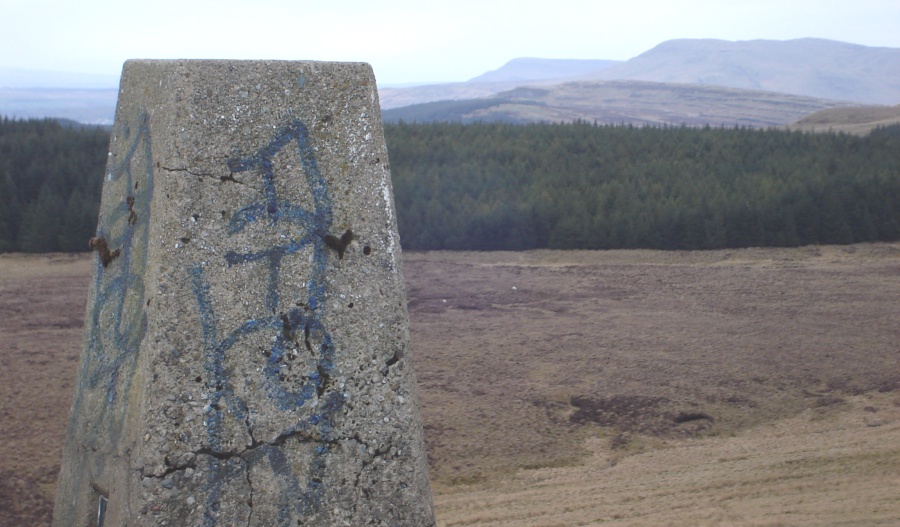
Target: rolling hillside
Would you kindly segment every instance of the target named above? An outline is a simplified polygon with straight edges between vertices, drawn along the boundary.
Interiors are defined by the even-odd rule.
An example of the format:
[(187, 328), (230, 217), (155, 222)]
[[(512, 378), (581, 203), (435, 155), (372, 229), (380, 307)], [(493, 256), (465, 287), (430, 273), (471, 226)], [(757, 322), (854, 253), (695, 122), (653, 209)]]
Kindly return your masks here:
[(733, 42), (708, 39), (669, 40), (626, 62), (585, 76), (584, 80), (633, 80), (722, 86), (743, 89), (760, 90), (867, 104), (891, 105), (900, 103), (900, 49), (870, 47), (827, 40), (807, 38), (787, 41), (759, 40)]
[(518, 123), (587, 121), (607, 124), (717, 126), (744, 126), (760, 128), (787, 125), (819, 110), (849, 106), (850, 103), (779, 93), (697, 85), (633, 81), (585, 81), (546, 86), (520, 87), (492, 95), (462, 100), (433, 102), (383, 110), (384, 122), (421, 122), (440, 121), (469, 123), (478, 121)]
[(624, 80), (726, 87), (747, 90), (774, 92), (871, 105), (892, 105), (900, 103), (900, 49), (870, 47), (821, 39), (808, 38), (787, 41), (759, 40), (734, 42), (708, 39), (684, 39), (667, 41), (625, 62), (515, 59), (498, 69), (463, 83), (381, 89), (382, 109), (429, 102), (484, 97), (513, 88), (510, 84), (544, 85), (575, 81)]
[(826, 109), (808, 116), (790, 125), (788, 129), (815, 132), (826, 132), (831, 131), (848, 133), (858, 135), (863, 135), (867, 134), (877, 127), (892, 126), (900, 124), (900, 105), (890, 107), (880, 106), (870, 106)]

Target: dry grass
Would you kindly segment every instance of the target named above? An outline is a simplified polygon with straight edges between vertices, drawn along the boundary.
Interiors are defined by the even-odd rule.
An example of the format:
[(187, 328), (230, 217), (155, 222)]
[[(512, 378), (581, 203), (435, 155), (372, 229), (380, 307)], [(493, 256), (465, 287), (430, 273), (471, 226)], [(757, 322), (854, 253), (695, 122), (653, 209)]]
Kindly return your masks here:
[(812, 114), (786, 127), (792, 130), (814, 132), (842, 132), (857, 135), (866, 135), (874, 129), (880, 126), (888, 126), (900, 123), (900, 105), (892, 106), (867, 106), (844, 108), (834, 108), (822, 110)]
[(803, 525), (895, 525), (900, 516), (900, 501), (895, 494), (900, 477), (900, 397), (896, 394), (871, 394), (851, 397), (840, 409), (810, 409), (796, 416), (739, 433), (734, 437), (670, 441), (643, 453), (620, 457), (600, 433), (584, 442), (591, 455), (577, 467), (521, 471), (497, 484), (446, 489), (435, 498), (441, 526), (539, 527), (592, 525), (649, 526), (672, 525), (796, 526)]
[[(412, 331), (439, 526), (712, 525), (895, 525), (900, 523), (900, 362), (900, 326), (895, 322), (900, 288), (900, 243), (849, 246), (674, 253), (651, 251), (484, 253), (404, 253)], [(47, 525), (78, 356), (91, 257), (0, 255), (0, 526)]]
[(0, 527), (49, 526), (59, 465), (68, 419), (80, 346), (90, 262), (87, 257), (62, 255), (40, 256), (8, 255), (0, 255)]
[(440, 525), (732, 525), (879, 525), (900, 521), (900, 502), (890, 491), (900, 459), (896, 404), (900, 403), (900, 328), (895, 318), (900, 290), (900, 244), (697, 252), (607, 251), (500, 253), (405, 253), (413, 338)]

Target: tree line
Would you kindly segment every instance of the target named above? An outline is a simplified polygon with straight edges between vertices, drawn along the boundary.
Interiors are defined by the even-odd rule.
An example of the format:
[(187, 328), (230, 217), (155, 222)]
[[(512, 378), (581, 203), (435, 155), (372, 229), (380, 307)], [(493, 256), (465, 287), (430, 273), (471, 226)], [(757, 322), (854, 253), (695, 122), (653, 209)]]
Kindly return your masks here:
[[(851, 243), (900, 240), (900, 126), (881, 128), (864, 137), (771, 130), (673, 127), (667, 128), (597, 125), (581, 122), (569, 124), (436, 123), (412, 124), (402, 123), (385, 125), (401, 241), (405, 249), (487, 250), (649, 248), (664, 249), (710, 249), (732, 247)], [(0, 252), (84, 251), (95, 228), (110, 132), (102, 128), (65, 126), (56, 120), (4, 120), (0, 121)]]
[(839, 244), (900, 239), (900, 135), (897, 127), (879, 129), (864, 137), (771, 130), (674, 127), (665, 128), (578, 124), (399, 124), (385, 126), (402, 242), (407, 249), (491, 250), (652, 248), (657, 249), (707, 249), (754, 246), (794, 246), (810, 244)]
[(87, 240), (92, 236), (96, 228), (103, 175), (109, 141), (109, 131), (98, 127), (81, 127), (55, 120), (13, 120), (4, 117), (0, 123), (0, 252), (71, 252), (87, 250)]

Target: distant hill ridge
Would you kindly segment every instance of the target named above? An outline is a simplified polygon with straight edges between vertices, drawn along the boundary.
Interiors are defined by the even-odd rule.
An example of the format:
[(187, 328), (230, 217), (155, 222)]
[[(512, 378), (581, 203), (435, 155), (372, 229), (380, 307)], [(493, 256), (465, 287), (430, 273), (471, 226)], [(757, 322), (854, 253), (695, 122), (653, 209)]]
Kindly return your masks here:
[[(862, 105), (895, 105), (900, 103), (900, 49), (870, 47), (822, 39), (806, 38), (786, 41), (758, 40), (732, 42), (712, 39), (683, 39), (667, 41), (628, 61), (575, 61), (544, 59), (515, 59), (498, 69), (463, 83), (418, 87), (414, 90), (382, 90), (382, 104), (386, 120), (428, 121), (439, 120), (453, 121), (556, 122), (580, 119), (604, 123), (716, 125), (766, 127), (788, 125), (820, 110)], [(513, 79), (532, 79), (516, 83)], [(575, 75), (561, 79), (567, 72)]]
[(501, 122), (519, 124), (539, 122), (572, 122), (578, 120), (603, 124), (651, 126), (743, 126), (755, 128), (767, 128), (787, 125), (823, 109), (846, 107), (851, 103), (780, 93), (700, 85), (620, 80), (616, 81), (585, 81), (539, 86), (523, 86), (485, 97), (438, 101), (382, 110), (384, 122)]
[[(814, 38), (781, 41), (769, 40), (729, 41), (709, 39), (681, 39), (667, 41), (627, 61), (530, 58), (515, 58), (501, 67), (463, 82), (378, 90), (383, 111), (403, 108), (404, 119), (422, 121), (439, 119), (448, 111), (465, 119), (504, 120), (514, 122), (593, 120), (599, 115), (601, 122), (672, 123), (766, 126), (787, 124), (818, 110), (859, 105), (900, 105), (900, 48), (872, 47)], [(96, 89), (111, 84), (109, 77), (0, 69), (0, 115), (20, 117), (65, 117), (83, 122), (111, 122), (115, 105), (116, 88)], [(542, 87), (558, 94), (531, 92), (534, 97), (523, 97), (522, 87)], [(786, 95), (804, 99), (788, 99), (789, 109), (780, 117), (771, 110), (786, 102)], [(604, 88), (598, 82), (633, 82), (631, 92), (613, 83)], [(607, 108), (610, 99), (599, 95), (610, 90), (621, 92), (613, 95), (615, 109)], [(442, 101), (440, 108), (412, 107)], [(733, 94), (741, 102), (733, 108), (728, 100)], [(447, 101), (467, 101), (462, 107), (455, 107)], [(562, 106), (562, 92), (570, 99)], [(655, 106), (645, 107), (649, 97)], [(660, 90), (670, 93), (660, 98)]]
[(382, 90), (382, 107), (387, 109), (442, 100), (456, 100), (490, 96), (517, 87), (510, 84), (557, 84), (564, 81), (624, 80), (699, 85), (773, 92), (870, 105), (900, 105), (900, 48), (869, 47), (824, 39), (805, 38), (785, 41), (766, 40), (730, 41), (710, 39), (682, 39), (666, 41), (644, 53), (624, 62), (606, 61), (574, 61), (566, 59), (514, 59), (498, 69), (477, 77), (467, 82)]
[(761, 90), (858, 103), (893, 105), (900, 103), (900, 48), (870, 47), (823, 39), (804, 38), (784, 41), (765, 40), (731, 41), (708, 39), (684, 39), (667, 41), (628, 61), (586, 76), (583, 80), (639, 80), (656, 82), (712, 85), (743, 89)]

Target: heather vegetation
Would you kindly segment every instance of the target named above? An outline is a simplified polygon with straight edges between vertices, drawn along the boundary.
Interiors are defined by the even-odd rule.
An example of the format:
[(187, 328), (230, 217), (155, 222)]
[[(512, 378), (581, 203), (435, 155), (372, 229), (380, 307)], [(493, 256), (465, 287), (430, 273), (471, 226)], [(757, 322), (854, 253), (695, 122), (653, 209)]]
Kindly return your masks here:
[[(739, 128), (665, 128), (576, 124), (517, 125), (493, 123), (388, 124), (386, 130), (401, 239), (406, 249), (488, 250), (645, 248), (668, 249), (708, 249), (732, 247), (835, 244), (900, 240), (900, 126), (881, 128), (865, 137)], [(0, 123), (0, 252), (87, 251), (86, 240), (94, 234), (109, 135), (104, 129), (67, 127), (53, 120), (22, 121), (3, 119)]]

